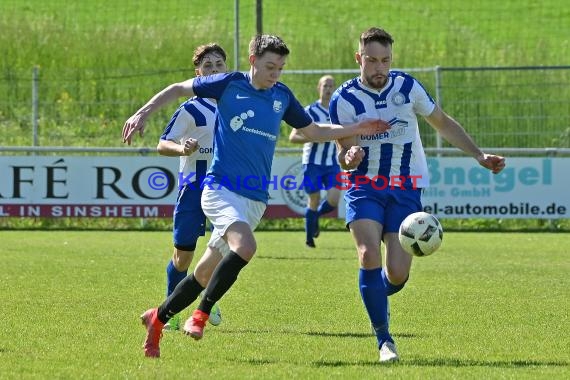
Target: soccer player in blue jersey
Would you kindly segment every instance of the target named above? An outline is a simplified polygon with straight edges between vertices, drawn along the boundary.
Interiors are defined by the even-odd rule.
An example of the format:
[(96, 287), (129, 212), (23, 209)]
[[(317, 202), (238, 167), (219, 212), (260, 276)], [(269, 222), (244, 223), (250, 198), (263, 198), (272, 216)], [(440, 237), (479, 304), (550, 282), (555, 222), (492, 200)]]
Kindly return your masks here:
[[(147, 102), (127, 123), (126, 129), (137, 130), (149, 114), (180, 96), (217, 99), (217, 103), (213, 161), (203, 182), (202, 209), (215, 228), (207, 246), (220, 250), (224, 255), (211, 277), (199, 306), (185, 323), (183, 331), (195, 339), (202, 338), (206, 322), (214, 305), (231, 287), (237, 279), (239, 273), (254, 256), (257, 246), (253, 231), (258, 224), (265, 210), (269, 195), (268, 188), (271, 183), (271, 167), (282, 120), (294, 128), (304, 128), (303, 135), (314, 141), (326, 141), (357, 135), (373, 135), (387, 131), (388, 124), (378, 119), (369, 119), (345, 126), (314, 123), (288, 87), (278, 81), (290, 50), (279, 37), (268, 35), (258, 35), (251, 40), (249, 48), (250, 71), (246, 74), (237, 72), (198, 77), (166, 87)], [(160, 355), (159, 343), (163, 326), (174, 315), (190, 304), (185, 294), (173, 292), (158, 308), (148, 309), (143, 316), (147, 330), (145, 355), (156, 357)]]
[[(308, 247), (315, 248), (314, 238), (319, 237), (319, 217), (332, 211), (337, 207), (340, 195), (338, 176), (341, 171), (337, 159), (337, 151), (334, 141), (319, 143), (310, 141), (297, 129), (293, 129), (289, 137), (290, 141), (296, 143), (303, 143), (302, 163), (303, 167), (303, 187), (308, 196), (307, 207), (305, 211), (305, 221), (306, 243)], [(335, 88), (335, 82), (333, 77), (328, 74), (319, 78), (317, 89), (320, 98), (305, 108), (315, 122), (330, 122), (328, 109), (331, 96)], [(321, 203), (321, 190), (326, 190), (327, 195)]]
[[(444, 112), (434, 101), (419, 82), (409, 74), (398, 71), (390, 71), (393, 39), (385, 30), (377, 28), (371, 28), (360, 35), (359, 49), (354, 56), (360, 67), (360, 76), (343, 83), (333, 94), (329, 109), (332, 122), (347, 126), (365, 118), (380, 118), (387, 121), (391, 126), (390, 130), (371, 136), (357, 136), (338, 140), (339, 150), (338, 156), (341, 167), (350, 171), (351, 186), (345, 194), (346, 206), (346, 222), (355, 242), (360, 263), (359, 282), (361, 296), (377, 338), (380, 362), (389, 362), (399, 360), (394, 341), (389, 332), (388, 297), (402, 289), (408, 279), (413, 257), (403, 250), (398, 239), (398, 229), (405, 217), (414, 212), (422, 211), (421, 190), (429, 185), (427, 162), (419, 134), (417, 115), (421, 116), (450, 143), (471, 156), (481, 165), (496, 174), (505, 167), (505, 159), (499, 156), (486, 154), (476, 145), (460, 124)], [(385, 244), (384, 267), (380, 251), (381, 241)]]
[[(174, 253), (167, 266), (167, 296), (171, 295), (179, 283), (186, 278), (188, 269), (192, 261), (198, 238), (204, 236), (206, 218), (201, 208), (201, 181), (205, 176), (213, 155), (213, 138), (216, 104), (212, 99), (194, 97), (183, 102), (172, 117), (159, 141), (157, 148), (160, 155), (180, 157), (179, 179), (183, 179), (179, 186), (179, 191), (174, 212), (173, 227)], [(196, 76), (205, 76), (227, 71), (226, 54), (222, 47), (214, 43), (196, 47), (193, 57)], [(192, 296), (197, 296), (197, 291), (205, 288), (213, 269), (221, 259), (221, 254), (215, 249), (208, 247), (195, 271), (190, 276), (195, 278), (186, 281), (191, 284), (197, 282)], [(178, 313), (164, 326), (170, 330), (178, 330), (180, 322)], [(221, 312), (216, 304), (209, 322), (218, 325), (221, 321)]]

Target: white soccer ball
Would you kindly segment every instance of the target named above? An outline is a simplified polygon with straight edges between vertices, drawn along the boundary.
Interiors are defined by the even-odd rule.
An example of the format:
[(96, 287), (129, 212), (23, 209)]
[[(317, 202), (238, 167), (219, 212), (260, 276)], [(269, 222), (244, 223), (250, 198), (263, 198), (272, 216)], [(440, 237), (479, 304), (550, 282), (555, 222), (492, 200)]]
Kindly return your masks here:
[(432, 254), (441, 246), (443, 235), (443, 230), (441, 224), (435, 216), (425, 212), (417, 212), (406, 217), (400, 226), (399, 233), (399, 240), (403, 249), (410, 254), (416, 256), (427, 256)]

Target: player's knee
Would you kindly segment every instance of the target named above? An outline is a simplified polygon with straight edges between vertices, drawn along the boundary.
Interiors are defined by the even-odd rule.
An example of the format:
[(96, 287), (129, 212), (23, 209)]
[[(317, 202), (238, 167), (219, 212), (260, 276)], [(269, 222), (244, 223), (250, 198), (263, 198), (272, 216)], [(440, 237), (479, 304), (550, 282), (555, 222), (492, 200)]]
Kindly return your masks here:
[(332, 197), (328, 197), (327, 200), (327, 202), (333, 209), (338, 207), (338, 204), (339, 200)]
[(369, 268), (378, 267), (380, 262), (380, 256), (378, 250), (371, 247), (364, 246), (358, 249), (359, 258), (361, 267), (365, 268)]
[(207, 285), (211, 277), (214, 268), (210, 268), (206, 266), (198, 264), (194, 270), (194, 276), (197, 281), (201, 286), (205, 288)]
[(173, 263), (175, 267), (178, 271), (184, 271), (188, 269), (193, 259), (194, 249), (195, 251), (195, 245), (193, 246), (175, 246), (175, 251), (173, 257)]
[(243, 244), (239, 246), (232, 250), (245, 260), (249, 261), (254, 255), (256, 251), (257, 247), (255, 242), (251, 243), (245, 244)]
[(390, 276), (390, 282), (396, 286), (404, 285), (407, 281), (409, 277), (409, 274), (407, 273), (399, 273), (401, 274), (397, 274)]
[(310, 209), (315, 211), (318, 209), (320, 202), (320, 196), (318, 195), (309, 194), (308, 201), (308, 203), (307, 204)]
[(403, 289), (409, 278), (409, 273), (403, 274), (399, 276), (390, 276), (389, 280), (384, 268), (381, 273), (383, 282), (386, 289), (387, 295), (389, 296), (398, 292)]
[(327, 194), (327, 200), (329, 204), (333, 207), (338, 207), (339, 200), (340, 198), (340, 192), (338, 189), (334, 188), (333, 187)]
[(387, 291), (387, 295), (389, 296), (398, 292), (403, 289), (408, 280), (408, 278), (407, 277), (404, 281), (398, 284), (394, 284), (390, 283), (386, 286)]

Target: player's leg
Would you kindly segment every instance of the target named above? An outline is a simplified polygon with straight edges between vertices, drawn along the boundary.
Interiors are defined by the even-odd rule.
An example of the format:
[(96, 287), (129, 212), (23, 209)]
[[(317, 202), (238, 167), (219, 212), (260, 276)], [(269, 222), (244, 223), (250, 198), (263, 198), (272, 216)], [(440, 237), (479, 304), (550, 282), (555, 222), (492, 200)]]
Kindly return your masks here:
[(172, 317), (189, 305), (184, 295), (187, 292), (191, 292), (194, 285), (193, 276), (187, 277), (186, 274), (192, 260), (198, 237), (205, 234), (205, 218), (200, 205), (201, 190), (199, 188), (193, 189), (185, 185), (179, 192), (175, 208), (173, 224), (173, 235), (175, 250), (173, 257), (167, 266), (167, 299), (160, 307), (147, 310), (141, 317), (142, 323), (146, 326), (147, 333), (144, 344), (145, 357), (160, 357), (159, 345), (162, 334), (162, 330)]
[(382, 278), (389, 296), (398, 292), (403, 288), (409, 277), (412, 261), (412, 256), (404, 251), (400, 244), (397, 232), (384, 233), (384, 239), (386, 250), (385, 264), (382, 270)]
[(198, 238), (205, 235), (205, 216), (201, 208), (201, 192), (200, 188), (194, 189), (188, 186), (184, 186), (179, 192), (175, 207), (173, 219), (173, 233), (174, 251), (173, 256), (167, 266), (167, 296), (169, 296), (180, 281), (186, 277), (188, 269), (192, 261)]
[(224, 236), (230, 249), (228, 254), (224, 256), (214, 270), (206, 288), (203, 298), (198, 309), (207, 314), (210, 314), (211, 308), (231, 287), (236, 280), (241, 270), (249, 263), (256, 251), (256, 242), (249, 224), (243, 221), (236, 221), (227, 227)]
[(303, 189), (307, 195), (307, 206), (305, 210), (305, 221), (306, 243), (307, 247), (315, 248), (314, 237), (318, 228), (318, 209), (320, 201), (320, 184), (317, 165), (309, 164), (303, 164)]
[(350, 223), (350, 230), (356, 246), (360, 266), (359, 275), (359, 286), (362, 299), (374, 330), (377, 337), (379, 348), (385, 341), (392, 341), (389, 331), (387, 316), (387, 294), (381, 276), (381, 259), (379, 251), (382, 231), (382, 226), (376, 221), (369, 219), (359, 219)]
[(219, 263), (223, 257), (221, 252), (216, 248), (208, 246), (205, 252), (196, 265), (194, 269), (193, 274), (197, 282), (205, 289), (211, 277), (214, 270)]
[(179, 283), (172, 293), (158, 308), (158, 320), (171, 322), (172, 318), (183, 310), (196, 300), (207, 285), (213, 271), (222, 258), (221, 254), (216, 248), (208, 247), (196, 266), (193, 272)]
[[(186, 278), (188, 269), (193, 259), (194, 253), (194, 248), (191, 250), (183, 250), (175, 247), (173, 255), (166, 268), (167, 282), (167, 287), (166, 296), (169, 297), (173, 292), (178, 284)], [(180, 329), (180, 316), (176, 314), (177, 315), (172, 316), (164, 326), (165, 330), (170, 330), (172, 331)]]
[(317, 238), (320, 234), (319, 217), (335, 210), (338, 205), (340, 196), (340, 192), (339, 187), (342, 185), (339, 181), (340, 167), (336, 165), (331, 166), (321, 166), (322, 180), (321, 178), (322, 189), (327, 191), (327, 197), (321, 201), (316, 212), (318, 213), (317, 217), (316, 230), (313, 237)]
[[(222, 252), (227, 255), (229, 252), (229, 248), (227, 245), (220, 250), (212, 247), (208, 247), (194, 269), (193, 275), (200, 285), (205, 289), (211, 277), (214, 270), (223, 257)], [(217, 326), (221, 324), (222, 320), (222, 316), (221, 309), (216, 302), (212, 308), (208, 321), (211, 325)], [(204, 290), (199, 294), (204, 295)]]
[(218, 264), (213, 272), (200, 304), (191, 317), (192, 322), (185, 324), (184, 331), (196, 339), (202, 338), (204, 326), (214, 305), (231, 287), (236, 281), (240, 271), (246, 266), (256, 252), (257, 247), (253, 231), (258, 224), (267, 206), (262, 202), (254, 201), (232, 192), (224, 188), (214, 190), (204, 189), (202, 200), (202, 208), (214, 226), (214, 230), (208, 245), (219, 249), (227, 244), (229, 251)]
[[(205, 216), (202, 211), (200, 203), (201, 191), (199, 188), (192, 188), (185, 185), (179, 192), (174, 212), (173, 227), (174, 253), (166, 268), (167, 280), (167, 297), (171, 295), (176, 287), (182, 280), (186, 278), (188, 269), (192, 262), (198, 238), (205, 235)], [(165, 327), (172, 330), (178, 330), (180, 322), (179, 316), (175, 315), (169, 317)], [(164, 316), (159, 313), (159, 318), (163, 317), (164, 321)]]
[(318, 210), (319, 216), (326, 214), (333, 211), (337, 208), (339, 201), (340, 195), (340, 191), (337, 187), (333, 187), (327, 190), (327, 196), (320, 204)]
[(385, 264), (383, 270), (382, 276), (389, 296), (400, 291), (408, 280), (412, 262), (412, 256), (405, 252), (401, 246), (398, 236), (399, 227), (403, 220), (409, 215), (422, 209), (421, 200), (421, 191), (411, 189), (402, 190), (396, 189), (391, 191), (391, 200), (387, 204), (383, 238), (386, 246)]
[(382, 362), (397, 360), (397, 355), (389, 357), (381, 354), (386, 347), (394, 347), (394, 342), (389, 332), (388, 310), (388, 298), (381, 274), (382, 270), (382, 261), (380, 253), (381, 238), (383, 233), (384, 214), (386, 201), (384, 192), (377, 191), (362, 187), (364, 188), (352, 188), (345, 193), (346, 205), (346, 219), (356, 245), (360, 265), (359, 278), (359, 285), (361, 296), (375, 333)]
[[(399, 242), (398, 235), (399, 226), (406, 216), (421, 209), (420, 194), (420, 190), (402, 190), (397, 189), (386, 191), (390, 194), (386, 198), (385, 208), (384, 229), (383, 239), (386, 247), (385, 252), (384, 265), (381, 273), (381, 277), (388, 296), (399, 292), (404, 286), (408, 280), (412, 262), (412, 256), (406, 253), (402, 248)], [(380, 348), (380, 361), (385, 362), (398, 360), (398, 354), (394, 343), (387, 341)], [(387, 314), (387, 320), (389, 324), (389, 317)]]
[(307, 247), (315, 248), (314, 237), (318, 237), (318, 209), (320, 201), (320, 191), (316, 191), (311, 193), (307, 193), (307, 207), (305, 211), (305, 221), (306, 243)]
[[(167, 278), (167, 291), (166, 296), (170, 295), (178, 283), (187, 276), (188, 267), (189, 268), (194, 256), (195, 245), (190, 246), (185, 246), (185, 249), (181, 249), (174, 246), (173, 255), (166, 268)], [(174, 243), (179, 247), (181, 245)]]
[(204, 288), (195, 278), (193, 274), (181, 280), (162, 304), (157, 308), (153, 308), (146, 311), (141, 317), (142, 323), (147, 328), (147, 333), (143, 347), (146, 357), (160, 357), (160, 350), (159, 346), (162, 335), (162, 331), (171, 320), (175, 319), (179, 312), (191, 304), (198, 296)]
[(319, 217), (334, 210), (338, 205), (340, 196), (340, 192), (339, 188), (341, 184), (338, 177), (340, 172), (340, 168), (335, 165), (333, 166), (324, 166), (322, 170), (323, 175), (322, 180), (323, 190), (326, 190), (327, 196), (320, 204), (318, 208)]

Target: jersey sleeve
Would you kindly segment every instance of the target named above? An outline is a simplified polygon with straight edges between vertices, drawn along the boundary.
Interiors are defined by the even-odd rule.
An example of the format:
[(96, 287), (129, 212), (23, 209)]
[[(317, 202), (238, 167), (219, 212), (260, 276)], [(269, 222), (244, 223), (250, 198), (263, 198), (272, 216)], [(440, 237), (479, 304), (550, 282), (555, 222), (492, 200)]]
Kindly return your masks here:
[(329, 105), (329, 111), (330, 119), (333, 124), (338, 124), (342, 125), (351, 124), (355, 122), (355, 112), (354, 108), (351, 103), (343, 98), (339, 92), (335, 92), (331, 98)]
[(230, 82), (239, 79), (243, 79), (245, 75), (239, 72), (233, 72), (229, 73), (222, 73), (205, 76), (200, 76), (193, 79), (193, 90), (196, 96), (203, 98), (212, 98), (218, 100), (220, 99), (224, 91)]
[(414, 83), (411, 90), (411, 97), (413, 102), (413, 106), (414, 112), (422, 116), (428, 116), (432, 113), (436, 106), (435, 102), (424, 87), (418, 81), (414, 79)]
[(312, 105), (309, 105), (304, 108), (305, 110), (309, 115), (314, 122), (318, 122), (319, 118), (319, 117), (314, 111), (312, 108)]
[(189, 130), (196, 127), (195, 120), (185, 107), (186, 103), (185, 103), (179, 107), (179, 108), (173, 115), (171, 119), (160, 138), (162, 140), (170, 140), (180, 142), (183, 137), (187, 135)]
[(313, 121), (311, 117), (300, 103), (289, 90), (290, 103), (284, 114), (283, 120), (288, 124), (293, 127), (298, 129), (306, 127), (310, 125)]

